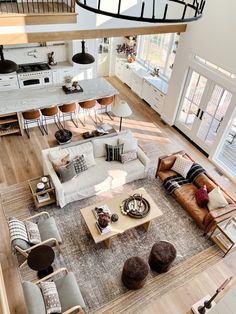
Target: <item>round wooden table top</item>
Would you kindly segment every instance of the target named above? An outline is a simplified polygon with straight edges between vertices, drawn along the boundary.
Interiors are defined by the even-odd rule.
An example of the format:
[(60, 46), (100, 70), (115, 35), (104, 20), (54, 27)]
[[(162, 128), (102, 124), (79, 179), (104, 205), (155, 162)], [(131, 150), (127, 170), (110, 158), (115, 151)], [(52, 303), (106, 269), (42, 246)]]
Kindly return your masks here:
[(28, 266), (32, 269), (38, 271), (46, 269), (51, 265), (54, 260), (55, 255), (54, 251), (50, 246), (46, 245), (41, 245), (37, 247), (30, 251), (27, 260)]

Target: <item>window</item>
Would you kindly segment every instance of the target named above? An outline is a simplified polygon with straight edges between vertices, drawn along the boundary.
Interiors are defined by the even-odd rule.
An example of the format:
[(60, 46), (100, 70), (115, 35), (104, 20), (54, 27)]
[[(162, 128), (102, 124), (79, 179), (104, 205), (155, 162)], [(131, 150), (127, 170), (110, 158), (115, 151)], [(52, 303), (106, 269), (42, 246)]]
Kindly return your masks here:
[(175, 57), (176, 50), (178, 45), (179, 34), (174, 33), (165, 34), (151, 35), (140, 36), (138, 42), (138, 46), (137, 61), (141, 62), (142, 64), (150, 70), (157, 68), (160, 70), (159, 72), (161, 76), (162, 76), (168, 80), (170, 78)]

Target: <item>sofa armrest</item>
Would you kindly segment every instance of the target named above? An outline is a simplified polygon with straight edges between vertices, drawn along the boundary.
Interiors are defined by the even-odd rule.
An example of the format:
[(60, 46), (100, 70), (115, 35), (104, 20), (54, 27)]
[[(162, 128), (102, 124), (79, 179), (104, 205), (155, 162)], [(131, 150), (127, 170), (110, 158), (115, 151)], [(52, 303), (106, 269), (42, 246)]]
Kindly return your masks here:
[(233, 216), (236, 216), (236, 204), (228, 204), (227, 206), (220, 208), (215, 209), (209, 212), (205, 217), (203, 223), (205, 227), (205, 233), (207, 233), (214, 228), (216, 224)]
[(43, 171), (44, 175), (50, 175), (52, 181), (55, 188), (57, 204), (61, 207), (65, 206), (65, 199), (63, 186), (58, 177), (52, 165), (52, 164), (48, 158), (48, 151), (50, 150), (43, 150), (42, 153)]
[(138, 146), (137, 152), (137, 156), (138, 158), (142, 163), (145, 167), (145, 173), (147, 173), (150, 165), (150, 160), (141, 148)]

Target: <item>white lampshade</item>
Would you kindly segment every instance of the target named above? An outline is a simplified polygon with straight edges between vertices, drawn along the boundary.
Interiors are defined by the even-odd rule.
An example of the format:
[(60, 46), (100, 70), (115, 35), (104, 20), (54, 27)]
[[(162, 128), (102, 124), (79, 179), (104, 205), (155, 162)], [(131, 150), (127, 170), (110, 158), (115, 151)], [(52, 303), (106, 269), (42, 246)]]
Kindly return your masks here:
[(132, 113), (132, 112), (127, 102), (123, 100), (120, 100), (119, 102), (112, 107), (112, 112), (118, 117), (127, 117), (131, 115)]

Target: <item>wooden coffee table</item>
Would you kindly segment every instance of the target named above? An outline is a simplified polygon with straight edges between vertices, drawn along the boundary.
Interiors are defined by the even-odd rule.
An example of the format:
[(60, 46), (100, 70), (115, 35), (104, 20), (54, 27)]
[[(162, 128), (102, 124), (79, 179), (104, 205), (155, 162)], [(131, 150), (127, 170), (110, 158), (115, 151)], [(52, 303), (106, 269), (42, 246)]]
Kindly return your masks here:
[[(162, 215), (162, 213), (158, 206), (144, 188), (141, 188), (136, 190), (126, 193), (121, 194), (116, 197), (113, 197), (97, 203), (91, 206), (81, 209), (81, 213), (84, 219), (94, 241), (96, 243), (104, 242), (108, 249), (111, 245), (112, 236), (113, 237), (135, 227), (142, 225), (147, 232), (151, 221), (156, 218)], [(147, 199), (150, 204), (150, 211), (146, 217), (139, 219), (132, 218), (127, 215), (123, 215), (120, 210), (120, 206), (125, 199), (132, 195), (137, 193), (142, 194), (143, 198)], [(100, 234), (95, 224), (96, 219), (92, 211), (95, 207), (99, 207), (105, 204), (108, 206), (112, 214), (115, 213), (119, 215), (119, 220), (112, 224), (112, 230), (108, 233), (104, 234)]]

